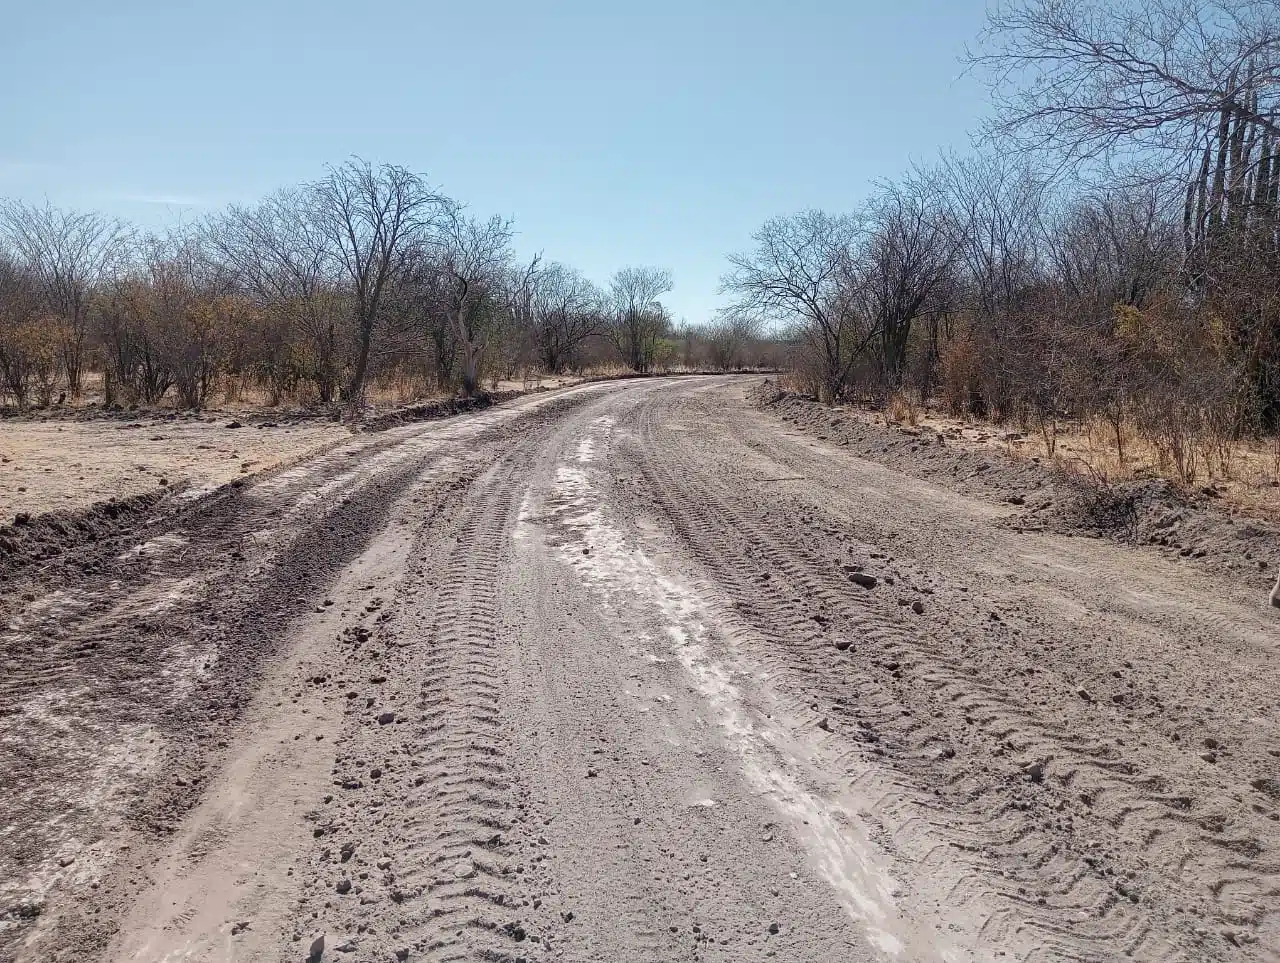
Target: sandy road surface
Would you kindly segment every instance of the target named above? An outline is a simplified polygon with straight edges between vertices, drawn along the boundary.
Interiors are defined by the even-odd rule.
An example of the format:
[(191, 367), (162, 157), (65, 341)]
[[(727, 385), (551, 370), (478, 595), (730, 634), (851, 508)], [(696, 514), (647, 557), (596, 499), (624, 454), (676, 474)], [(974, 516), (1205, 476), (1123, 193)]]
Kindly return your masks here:
[(1092, 540), (1019, 533), (998, 523), (1008, 507), (969, 499), (792, 432), (742, 401), (747, 379), (686, 378), (579, 387), (442, 423), (360, 437), (307, 463), (192, 507), (72, 585), (27, 587), (0, 638), (5, 670), (0, 687), (0, 957), (17, 960), (203, 961), (307, 959), (338, 960), (861, 961), (865, 960), (1280, 960), (1279, 625), (1257, 602), (1149, 554)]

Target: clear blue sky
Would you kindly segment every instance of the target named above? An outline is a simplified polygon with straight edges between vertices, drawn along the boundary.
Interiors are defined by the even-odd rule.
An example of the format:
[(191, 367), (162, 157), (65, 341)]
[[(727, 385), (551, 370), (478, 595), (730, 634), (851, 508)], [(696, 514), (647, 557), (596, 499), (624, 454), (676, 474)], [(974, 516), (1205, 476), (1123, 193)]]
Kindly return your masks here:
[(149, 227), (320, 176), (324, 165), (354, 155), (408, 166), (480, 212), (515, 216), (519, 251), (567, 261), (601, 282), (624, 263), (669, 266), (677, 286), (667, 300), (676, 316), (700, 321), (714, 309), (726, 252), (747, 246), (750, 233), (767, 217), (814, 206), (840, 211), (856, 204), (871, 184), (947, 147), (963, 150), (987, 103), (979, 80), (963, 77), (956, 58), (983, 25), (984, 0), (668, 0), (373, 2), (49, 0), (9, 5), (0, 33), (0, 195), (106, 210)]

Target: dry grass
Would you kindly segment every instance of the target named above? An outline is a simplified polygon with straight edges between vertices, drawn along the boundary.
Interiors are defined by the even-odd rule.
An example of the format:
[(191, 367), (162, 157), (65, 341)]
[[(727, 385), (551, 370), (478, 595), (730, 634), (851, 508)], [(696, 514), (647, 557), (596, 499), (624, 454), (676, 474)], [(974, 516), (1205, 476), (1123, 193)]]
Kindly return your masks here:
[(889, 398), (884, 408), (885, 420), (891, 424), (906, 424), (912, 427), (918, 426), (924, 408), (917, 393), (913, 391), (904, 389), (893, 393)]
[(1183, 490), (1198, 491), (1209, 489), (1227, 505), (1256, 518), (1280, 523), (1280, 438), (1265, 441), (1243, 440), (1227, 444), (1198, 439), (1193, 446), (1197, 473), (1189, 484), (1174, 464), (1128, 425), (1122, 425), (1119, 440), (1112, 425), (1103, 420), (1091, 423), (1058, 422), (1050, 441), (1042, 432), (995, 425), (985, 421), (951, 416), (931, 407), (913, 406), (908, 399), (895, 396), (881, 413), (850, 406), (847, 413), (871, 423), (907, 424), (941, 433), (951, 442), (971, 447), (998, 450), (1012, 457), (1034, 459), (1075, 471), (1098, 483), (1112, 484), (1152, 478), (1165, 478)]
[[(318, 401), (307, 387), (274, 403), (269, 389), (243, 378), (224, 376), (210, 395), (203, 411), (230, 415), (243, 414), (284, 415), (291, 412), (314, 412)], [(366, 390), (366, 409), (373, 415), (399, 407), (445, 398), (451, 395), (422, 378), (399, 375), (371, 383)], [(491, 391), (514, 391), (563, 387), (594, 378), (620, 377), (628, 373), (627, 369), (617, 366), (600, 366), (575, 375), (546, 375), (539, 372), (522, 372), (512, 379), (486, 379), (484, 386)], [(37, 419), (53, 411), (70, 412), (86, 411), (102, 404), (104, 399), (101, 373), (92, 372), (86, 375), (84, 390), (80, 397), (66, 399), (63, 404), (52, 409), (36, 409), (29, 414)], [(138, 406), (139, 411), (171, 412), (179, 409), (175, 394), (171, 393), (156, 406)]]

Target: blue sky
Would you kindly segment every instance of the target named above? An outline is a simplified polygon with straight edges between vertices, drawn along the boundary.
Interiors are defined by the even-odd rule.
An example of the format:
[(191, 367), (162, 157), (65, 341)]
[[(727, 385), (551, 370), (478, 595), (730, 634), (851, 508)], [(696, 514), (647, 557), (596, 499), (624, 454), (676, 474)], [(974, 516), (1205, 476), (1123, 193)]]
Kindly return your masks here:
[(702, 320), (720, 303), (715, 291), (727, 252), (747, 246), (750, 233), (769, 216), (815, 206), (837, 211), (854, 206), (874, 182), (948, 147), (963, 150), (987, 106), (980, 80), (962, 76), (957, 57), (983, 26), (984, 0), (698, 0), (633, 2), (390, 2), (234, 0), (204, 3), (50, 1), (10, 5), (0, 40), (0, 195), (108, 211), (147, 226), (256, 198), (275, 188), (314, 178), (352, 154), (409, 167), (480, 212), (515, 216), (519, 250), (569, 262), (600, 281), (625, 263), (670, 267), (676, 288), (666, 300), (676, 316)]

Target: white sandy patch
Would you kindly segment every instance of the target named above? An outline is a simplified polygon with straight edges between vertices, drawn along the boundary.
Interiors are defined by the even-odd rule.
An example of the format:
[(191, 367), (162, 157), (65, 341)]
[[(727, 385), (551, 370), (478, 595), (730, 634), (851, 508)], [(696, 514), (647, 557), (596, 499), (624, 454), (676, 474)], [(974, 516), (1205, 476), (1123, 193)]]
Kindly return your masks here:
[[(608, 596), (640, 599), (660, 613), (667, 644), (711, 709), (726, 744), (740, 759), (743, 775), (754, 790), (770, 799), (804, 846), (812, 867), (831, 885), (852, 917), (862, 926), (870, 941), (884, 953), (899, 955), (905, 946), (898, 934), (901, 918), (893, 895), (897, 886), (885, 861), (859, 827), (853, 812), (836, 799), (818, 797), (806, 787), (812, 780), (804, 768), (804, 751), (790, 731), (750, 709), (734, 679), (734, 669), (717, 661), (707, 645), (718, 618), (690, 584), (663, 569), (641, 549), (632, 545), (606, 515), (602, 493), (592, 482), (589, 468), (613, 429), (613, 419), (603, 418), (593, 423), (593, 432), (576, 445), (574, 463), (557, 469), (557, 489), (560, 505), (552, 515), (573, 537), (559, 548), (559, 555), (587, 583)], [(716, 805), (713, 799), (700, 799), (693, 806)]]

